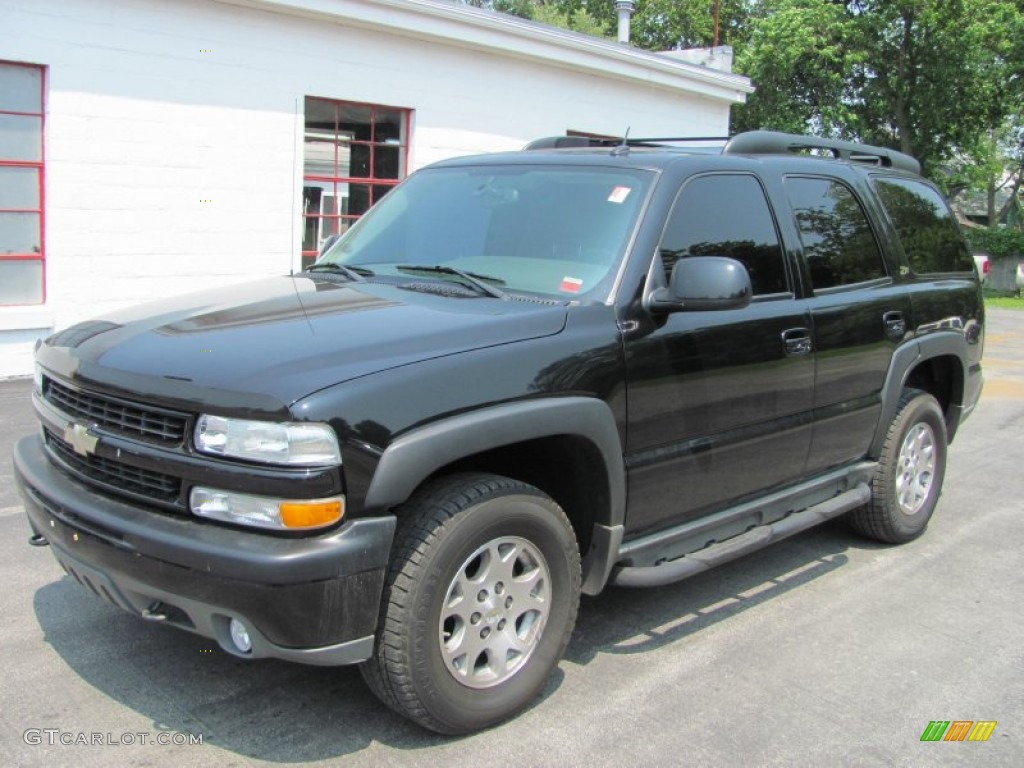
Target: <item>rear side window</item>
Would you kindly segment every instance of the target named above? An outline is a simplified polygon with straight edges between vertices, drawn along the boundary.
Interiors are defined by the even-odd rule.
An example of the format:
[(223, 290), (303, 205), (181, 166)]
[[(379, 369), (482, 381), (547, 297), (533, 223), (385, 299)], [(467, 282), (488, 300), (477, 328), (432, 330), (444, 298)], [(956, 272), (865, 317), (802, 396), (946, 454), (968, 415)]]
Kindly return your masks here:
[(799, 177), (788, 177), (784, 183), (800, 234), (814, 290), (818, 290), (862, 283), (887, 276), (882, 256), (863, 209), (850, 189), (834, 179)]
[(974, 268), (973, 260), (958, 226), (941, 195), (928, 185), (914, 180), (898, 178), (875, 177), (872, 181), (895, 227), (898, 237), (914, 273), (971, 272)]
[(691, 179), (679, 194), (668, 222), (659, 251), (667, 280), (677, 259), (695, 256), (726, 256), (740, 261), (749, 271), (754, 296), (788, 292), (783, 252), (769, 205), (759, 182), (750, 175), (710, 175)]

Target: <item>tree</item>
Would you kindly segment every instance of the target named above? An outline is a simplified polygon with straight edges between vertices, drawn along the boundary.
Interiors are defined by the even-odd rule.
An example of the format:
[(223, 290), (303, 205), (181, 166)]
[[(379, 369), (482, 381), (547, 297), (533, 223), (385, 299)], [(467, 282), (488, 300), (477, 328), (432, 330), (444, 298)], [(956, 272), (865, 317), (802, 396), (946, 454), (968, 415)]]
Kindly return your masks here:
[[(636, 0), (636, 9), (631, 22), (631, 45), (650, 50), (667, 50), (675, 48), (710, 47), (715, 41), (715, 0)], [(470, 4), (597, 36), (617, 37), (617, 14), (614, 0), (463, 0)], [(719, 0), (719, 25), (718, 45), (732, 44), (741, 37), (745, 24), (760, 4), (757, 0)]]
[(598, 37), (615, 35), (614, 27), (609, 28), (609, 18), (598, 19), (589, 13), (584, 0), (462, 0), (465, 4), (477, 7), (486, 8), (503, 13)]
[(762, 127), (814, 132), (889, 146), (916, 156), (931, 175), (956, 156), (971, 155), (984, 137), (1000, 128), (1024, 98), (1024, 3), (1017, 0), (764, 0), (765, 14), (750, 21), (749, 41), (737, 54), (737, 70), (751, 77), (758, 89), (745, 106), (734, 110), (734, 125), (739, 130)]

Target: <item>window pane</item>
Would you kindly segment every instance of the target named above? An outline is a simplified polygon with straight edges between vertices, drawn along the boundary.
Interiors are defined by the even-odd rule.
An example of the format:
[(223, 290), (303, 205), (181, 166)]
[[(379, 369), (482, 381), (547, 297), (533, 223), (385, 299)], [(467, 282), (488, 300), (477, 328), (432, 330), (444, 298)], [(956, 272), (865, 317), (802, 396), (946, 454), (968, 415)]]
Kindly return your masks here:
[(0, 260), (0, 304), (38, 304), (43, 302), (43, 273), (42, 262), (37, 260), (21, 261), (6, 261)]
[[(786, 292), (788, 288), (783, 254), (769, 206), (759, 183), (751, 176), (708, 176), (694, 179), (687, 183), (676, 202), (661, 245), (660, 253), (668, 279), (676, 259), (703, 255), (728, 256), (745, 264), (750, 275), (754, 294), (759, 295)], [(742, 210), (743, 216), (725, 217), (723, 211)]]
[(372, 141), (372, 108), (368, 106), (340, 103), (338, 107), (339, 111), (339, 131), (350, 135), (355, 141)]
[(375, 117), (375, 128), (374, 141), (378, 143), (399, 144), (405, 144), (404, 128), (405, 124), (401, 110), (378, 108)]
[(941, 196), (926, 184), (906, 179), (875, 177), (875, 185), (895, 227), (902, 246), (915, 273), (973, 271), (974, 263), (957, 224)]
[(42, 69), (35, 67), (0, 64), (0, 110), (6, 111), (42, 113), (41, 99), (41, 89)]
[(0, 159), (20, 161), (40, 162), (42, 147), (42, 118), (38, 117), (0, 114)]
[(371, 204), (371, 185), (365, 184), (349, 184), (348, 191), (347, 205), (343, 211), (346, 215), (357, 216), (364, 214), (369, 208)]
[(400, 161), (403, 155), (403, 150), (398, 146), (388, 146), (376, 145), (374, 149), (373, 176), (378, 179), (400, 179), (403, 175)]
[(304, 149), (304, 174), (309, 175), (333, 177), (337, 175), (337, 170), (335, 164), (335, 158), (336, 144), (332, 141), (328, 142), (312, 140), (307, 137)]
[(333, 141), (336, 135), (336, 107), (334, 103), (307, 97), (305, 101), (305, 130), (307, 138), (319, 138)]
[(869, 224), (859, 204), (851, 191), (841, 183), (826, 179), (789, 177), (785, 180), (786, 190), (792, 205), (804, 248), (804, 255), (809, 267), (813, 288), (818, 289), (854, 284), (884, 277), (886, 273), (883, 261)]
[(350, 156), (348, 176), (356, 178), (370, 178), (370, 165), (371, 147), (366, 144), (353, 144), (348, 148), (350, 152)]
[(35, 254), (40, 253), (40, 216), (36, 213), (19, 213), (1, 212), (0, 217), (0, 254)]
[(39, 209), (40, 203), (39, 169), (35, 168), (13, 167), (0, 167), (0, 209)]

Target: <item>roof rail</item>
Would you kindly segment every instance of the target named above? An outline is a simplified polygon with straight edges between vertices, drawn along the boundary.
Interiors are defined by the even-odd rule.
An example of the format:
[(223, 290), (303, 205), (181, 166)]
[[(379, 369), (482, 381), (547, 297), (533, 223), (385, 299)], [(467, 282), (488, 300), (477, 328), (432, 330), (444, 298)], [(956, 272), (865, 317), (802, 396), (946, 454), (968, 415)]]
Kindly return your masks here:
[(920, 163), (910, 155), (890, 149), (859, 143), (770, 131), (759, 130), (738, 134), (728, 141), (722, 150), (723, 154), (784, 154), (816, 149), (829, 151), (834, 158), (905, 170), (918, 174), (922, 173)]
[(651, 138), (629, 138), (574, 136), (553, 136), (536, 139), (525, 145), (524, 150), (532, 150), (566, 148), (606, 147), (611, 148), (622, 146), (633, 147), (644, 147), (663, 146), (669, 143), (704, 142), (728, 142), (728, 137), (721, 136), (711, 137), (673, 137)]

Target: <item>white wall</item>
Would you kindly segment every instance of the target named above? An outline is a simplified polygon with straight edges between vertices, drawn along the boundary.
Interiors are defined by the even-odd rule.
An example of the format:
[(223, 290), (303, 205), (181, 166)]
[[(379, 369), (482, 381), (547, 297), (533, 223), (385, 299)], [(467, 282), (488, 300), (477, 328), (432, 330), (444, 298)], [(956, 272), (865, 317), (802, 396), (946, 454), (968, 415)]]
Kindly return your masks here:
[(729, 101), (671, 91), (661, 85), (584, 73), (453, 45), (298, 16), (201, 0), (0, 0), (0, 59), (47, 65), (46, 206), (47, 303), (44, 308), (0, 308), (0, 377), (29, 373), (32, 342), (50, 331), (126, 305), (254, 276), (284, 273), (299, 265), (302, 157), (303, 97), (309, 95), (414, 109), (410, 169), (456, 154), (519, 148), (526, 140), (571, 129), (618, 135), (630, 126), (633, 134), (721, 134), (727, 130)]

